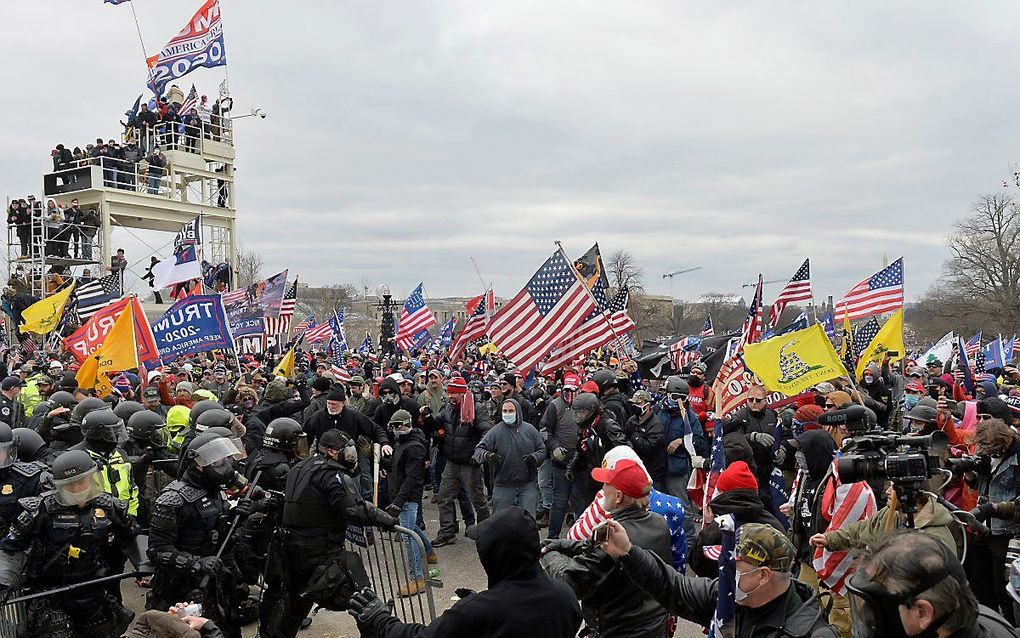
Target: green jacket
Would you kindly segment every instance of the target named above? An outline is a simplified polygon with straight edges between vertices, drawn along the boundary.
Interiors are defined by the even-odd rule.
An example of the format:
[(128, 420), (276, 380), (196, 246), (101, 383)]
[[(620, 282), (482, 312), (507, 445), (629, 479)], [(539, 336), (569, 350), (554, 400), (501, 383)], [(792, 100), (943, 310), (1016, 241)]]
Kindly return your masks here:
[[(825, 532), (828, 549), (833, 551), (859, 549), (875, 544), (890, 531), (885, 528), (888, 510), (888, 506), (879, 510), (871, 517), (849, 525), (842, 529)], [(924, 506), (915, 516), (915, 528), (931, 534), (940, 540), (956, 554), (957, 547), (951, 526), (957, 524), (947, 508), (930, 498), (928, 505)], [(903, 527), (902, 522), (897, 527)]]

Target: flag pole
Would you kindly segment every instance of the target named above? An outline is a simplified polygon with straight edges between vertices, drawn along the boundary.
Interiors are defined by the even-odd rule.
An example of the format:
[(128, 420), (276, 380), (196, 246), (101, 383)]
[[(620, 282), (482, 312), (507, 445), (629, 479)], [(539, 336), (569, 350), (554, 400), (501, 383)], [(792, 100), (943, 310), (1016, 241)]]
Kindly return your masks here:
[(148, 61), (148, 57), (142, 36), (136, 12), (135, 13), (134, 2), (129, 2), (130, 7), (137, 33), (146, 66), (147, 72), (149, 72)]
[(574, 266), (573, 262), (567, 257), (560, 241), (556, 240), (555, 243), (561, 255), (569, 266), (571, 271), (582, 286), (599, 311), (601, 315), (608, 325), (614, 337), (614, 340), (618, 340), (622, 337), (616, 331), (611, 320), (607, 317), (605, 309), (601, 307), (588, 285)]

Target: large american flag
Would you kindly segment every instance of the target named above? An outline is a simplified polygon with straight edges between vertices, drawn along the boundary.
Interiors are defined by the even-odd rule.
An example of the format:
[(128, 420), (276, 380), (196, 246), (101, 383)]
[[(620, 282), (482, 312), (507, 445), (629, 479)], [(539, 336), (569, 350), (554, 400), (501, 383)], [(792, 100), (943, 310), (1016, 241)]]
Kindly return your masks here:
[(316, 325), (314, 315), (308, 315), (306, 318), (294, 326), (294, 330), (295, 334), (302, 334), (308, 330), (313, 329)]
[(871, 315), (895, 312), (902, 307), (904, 299), (903, 276), (903, 263), (901, 257), (887, 267), (857, 284), (836, 304), (836, 316), (842, 316), (845, 308), (851, 321), (865, 318)]
[(304, 334), (306, 341), (310, 344), (325, 341), (331, 338), (333, 333), (329, 320), (307, 330)]
[[(281, 303), (280, 312), (278, 317), (263, 317), (264, 329), (265, 335), (288, 335), (290, 331), (292, 319), (295, 310), (298, 282), (296, 278), (291, 285), (285, 292)], [(300, 335), (300, 327), (298, 332)]]
[(806, 259), (783, 289), (772, 306), (770, 312), (770, 318), (769, 323), (770, 327), (775, 328), (779, 321), (782, 313), (788, 304), (801, 301), (812, 301), (813, 297), (811, 288), (809, 259)]
[(763, 329), (762, 296), (763, 292), (763, 279), (761, 274), (759, 274), (755, 295), (749, 305), (748, 314), (742, 329), (741, 334), (734, 350), (736, 352), (741, 351), (744, 345), (757, 342), (761, 336)]
[(699, 335), (700, 337), (704, 337), (715, 336), (714, 328), (711, 316), (710, 315), (706, 317), (705, 322)]
[[(873, 516), (876, 508), (875, 497), (869, 485), (862, 481), (843, 485), (838, 479), (837, 466), (838, 458), (831, 467), (831, 481), (827, 482), (821, 503), (832, 503), (831, 511), (822, 512), (823, 516), (831, 517), (826, 532), (842, 529), (853, 523)], [(840, 595), (846, 595), (845, 581), (852, 575), (854, 559), (847, 550), (831, 551), (826, 548), (816, 548), (813, 557), (813, 566), (818, 573), (820, 581), (825, 583), (831, 590)]]
[(91, 316), (104, 307), (123, 298), (120, 274), (112, 274), (87, 282), (79, 283), (74, 293), (77, 299), (77, 314), (83, 322), (88, 320)]
[(412, 293), (405, 299), (399, 319), (398, 328), (396, 335), (396, 344), (405, 351), (409, 351), (415, 345), (416, 337), (420, 331), (425, 330), (437, 323), (436, 318), (424, 300), (423, 293), (423, 284), (419, 283)]
[[(714, 422), (711, 454), (708, 468), (693, 469), (687, 488), (688, 495), (692, 502), (699, 505), (703, 511), (709, 502), (714, 498), (719, 477), (726, 467), (725, 458), (725, 450), (723, 442), (723, 427), (722, 420), (717, 418)], [(708, 524), (709, 520), (703, 520), (703, 526)]]
[(596, 309), (595, 302), (560, 251), (556, 251), (539, 269), (524, 288), (493, 317), (489, 329), (489, 335), (494, 344), (522, 371), (531, 371), (554, 345), (571, 333), (576, 326)]
[[(565, 339), (556, 345), (555, 349), (543, 366), (543, 373), (556, 370), (567, 365), (572, 361), (610, 343), (618, 336), (621, 336), (637, 327), (627, 314), (627, 307), (629, 299), (629, 293), (626, 287), (620, 290), (604, 308), (604, 312), (596, 312), (580, 325)], [(593, 286), (593, 293), (598, 301), (605, 300), (604, 291), (597, 295)]]
[(668, 353), (673, 364), (674, 369), (679, 372), (684, 368), (700, 358), (701, 354), (700, 350), (702, 341), (700, 337), (684, 337), (669, 346)]
[(450, 356), (451, 362), (456, 362), (470, 343), (484, 337), (489, 323), (489, 318), (494, 305), (494, 298), (491, 290), (469, 300), (466, 306), (468, 319), (452, 344)]

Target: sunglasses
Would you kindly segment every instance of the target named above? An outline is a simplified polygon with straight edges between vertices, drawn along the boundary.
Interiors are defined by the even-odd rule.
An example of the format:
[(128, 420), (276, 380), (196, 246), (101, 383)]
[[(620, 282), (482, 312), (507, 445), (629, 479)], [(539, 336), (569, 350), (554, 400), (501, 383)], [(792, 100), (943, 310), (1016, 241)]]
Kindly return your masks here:
[(826, 408), (834, 408), (836, 407), (834, 403), (828, 403), (828, 402), (824, 404), (825, 409)]
[(766, 399), (762, 398), (748, 398), (747, 401), (749, 403), (764, 403)]
[(978, 420), (989, 420), (995, 418), (993, 415), (985, 413), (980, 413), (976, 415), (976, 416)]

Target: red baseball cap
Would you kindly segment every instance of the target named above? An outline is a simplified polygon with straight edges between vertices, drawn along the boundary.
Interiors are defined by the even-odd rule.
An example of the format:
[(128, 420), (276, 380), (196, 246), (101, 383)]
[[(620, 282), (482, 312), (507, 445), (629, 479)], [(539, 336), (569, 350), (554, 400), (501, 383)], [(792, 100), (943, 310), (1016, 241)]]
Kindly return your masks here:
[(568, 388), (576, 390), (581, 386), (581, 381), (580, 377), (576, 374), (572, 373), (566, 373), (563, 377), (563, 388), (566, 389)]
[(920, 393), (925, 393), (925, 389), (920, 382), (916, 381), (912, 381), (905, 386), (905, 389)]
[(649, 494), (651, 485), (646, 472), (637, 462), (629, 459), (624, 459), (617, 462), (613, 468), (595, 468), (591, 470), (591, 477), (598, 482), (611, 485), (622, 493), (633, 498), (641, 498)]

